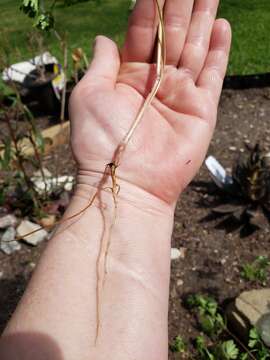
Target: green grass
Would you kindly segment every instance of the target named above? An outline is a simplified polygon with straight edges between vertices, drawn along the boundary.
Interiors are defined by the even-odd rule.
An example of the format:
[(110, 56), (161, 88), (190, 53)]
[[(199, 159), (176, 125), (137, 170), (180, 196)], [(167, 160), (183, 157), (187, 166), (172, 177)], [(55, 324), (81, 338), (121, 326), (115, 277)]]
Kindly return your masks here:
[[(233, 30), (233, 44), (228, 73), (233, 74), (249, 74), (270, 72), (270, 0), (221, 0), (219, 16), (227, 18), (231, 22)], [(55, 15), (57, 27), (60, 32), (66, 31), (68, 35), (68, 44), (70, 49), (78, 47), (82, 47), (90, 58), (91, 56), (91, 44), (97, 34), (104, 34), (114, 39), (119, 45), (123, 42), (129, 11), (129, 0), (102, 0), (99, 6), (92, 0), (68, 7), (63, 7), (60, 2), (56, 8)], [(32, 21), (19, 11), (20, 0), (0, 0), (0, 21), (1, 25), (0, 48), (0, 59), (3, 52), (3, 48), (7, 48), (9, 53), (9, 64), (24, 60), (38, 53), (38, 49), (30, 50), (27, 39), (33, 30)], [(51, 52), (62, 61), (62, 55), (59, 44), (52, 34), (45, 37), (45, 42)]]
[(244, 74), (252, 74), (270, 72), (270, 0), (221, 0), (219, 16), (227, 18), (231, 23), (233, 31), (233, 38), (232, 49), (228, 73), (241, 75)]
[[(90, 53), (91, 44), (96, 35), (101, 34), (105, 34), (119, 43), (123, 41), (124, 32), (126, 28), (129, 11), (129, 0), (102, 0), (101, 4), (98, 5), (92, 0), (80, 3), (76, 5), (65, 7), (60, 3), (55, 9), (56, 29), (61, 34), (68, 33), (68, 44), (70, 48), (83, 47), (88, 54)], [(0, 20), (2, 33), (0, 46), (6, 46), (9, 42), (9, 47), (12, 51), (11, 59), (19, 60), (17, 55), (21, 52), (23, 59), (32, 54), (27, 45), (27, 39), (30, 33), (35, 31), (33, 27), (33, 22), (19, 10), (19, 0), (0, 0)], [(54, 54), (61, 56), (61, 52), (59, 48), (59, 43), (53, 34), (45, 35), (45, 42)]]

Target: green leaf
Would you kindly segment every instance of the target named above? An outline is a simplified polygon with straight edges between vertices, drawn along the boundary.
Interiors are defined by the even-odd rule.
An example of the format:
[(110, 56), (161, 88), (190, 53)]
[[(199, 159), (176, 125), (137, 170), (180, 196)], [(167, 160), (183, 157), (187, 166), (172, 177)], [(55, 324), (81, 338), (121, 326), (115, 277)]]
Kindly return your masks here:
[(23, 0), (21, 6), (20, 5), (20, 10), (22, 11), (30, 17), (33, 18), (38, 14), (39, 6), (39, 0)]
[(44, 153), (45, 147), (45, 141), (43, 137), (41, 132), (37, 129), (37, 131), (35, 133), (35, 138), (36, 144), (38, 148), (41, 152), (42, 153)]
[(201, 317), (200, 315), (199, 322), (200, 324), (202, 329), (206, 334), (211, 336), (214, 332), (215, 328), (215, 319), (211, 317), (208, 315), (202, 315)]
[(4, 151), (3, 156), (4, 157), (0, 158), (0, 166), (2, 169), (3, 170), (8, 170), (9, 168), (10, 163), (12, 156), (12, 145), (11, 140), (12, 139), (8, 138), (4, 140)]
[(251, 349), (255, 347), (257, 343), (257, 340), (253, 339), (249, 340), (248, 345), (250, 349), (251, 347)]
[(182, 337), (181, 336), (177, 336), (174, 340), (174, 341), (169, 347), (171, 352), (178, 353), (182, 353), (186, 351), (186, 345)]
[(203, 336), (198, 336), (195, 340), (195, 346), (197, 350), (201, 357), (201, 360), (215, 360), (215, 359), (214, 355), (210, 352), (205, 343), (205, 340)]
[(240, 360), (248, 360), (249, 356), (247, 353), (242, 353), (240, 356)]
[(237, 359), (239, 352), (239, 351), (233, 340), (230, 340), (223, 342), (221, 346), (222, 350), (226, 360), (233, 359)]
[(48, 31), (54, 28), (54, 18), (51, 12), (45, 12), (47, 13), (40, 14), (37, 18), (34, 24), (34, 26), (40, 30), (44, 31)]
[(260, 338), (260, 336), (256, 328), (252, 328), (251, 330), (250, 328), (249, 337), (250, 339), (254, 339), (259, 340)]

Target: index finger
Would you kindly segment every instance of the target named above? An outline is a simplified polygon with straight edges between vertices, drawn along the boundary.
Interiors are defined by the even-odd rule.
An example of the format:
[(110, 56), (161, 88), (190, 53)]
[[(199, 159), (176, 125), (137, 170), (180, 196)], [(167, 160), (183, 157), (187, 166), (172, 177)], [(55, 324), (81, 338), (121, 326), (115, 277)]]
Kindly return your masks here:
[[(137, 0), (136, 4), (129, 21), (129, 24), (124, 46), (122, 50), (122, 62), (151, 62), (152, 58), (153, 51), (155, 46), (155, 41), (157, 32), (158, 20), (158, 14), (156, 2), (155, 0)], [(162, 9), (164, 4), (165, 0), (158, 0)]]

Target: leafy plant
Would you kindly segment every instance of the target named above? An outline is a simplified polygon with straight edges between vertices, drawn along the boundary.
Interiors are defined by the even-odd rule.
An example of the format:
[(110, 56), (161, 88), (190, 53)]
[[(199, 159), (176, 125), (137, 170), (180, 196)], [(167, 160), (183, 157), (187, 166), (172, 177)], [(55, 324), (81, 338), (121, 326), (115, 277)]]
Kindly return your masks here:
[(195, 310), (195, 312), (197, 315), (198, 321), (202, 330), (211, 337), (215, 337), (219, 335), (225, 328), (225, 324), (224, 320), (222, 316), (218, 311), (218, 307), (217, 302), (213, 299), (209, 297), (205, 297), (201, 295), (196, 294), (194, 295), (190, 295), (187, 300), (188, 305)]
[(31, 18), (33, 18), (38, 14), (39, 8), (39, 0), (23, 0), (21, 4), (20, 9), (21, 10)]
[(51, 12), (45, 12), (41, 14), (36, 18), (34, 25), (34, 26), (40, 30), (44, 31), (48, 31), (54, 27), (54, 18)]
[(249, 341), (248, 345), (251, 350), (252, 348), (251, 352), (256, 355), (257, 358), (261, 360), (265, 360), (270, 359), (270, 353), (268, 349), (266, 347), (261, 339), (260, 335), (257, 330), (256, 328), (252, 328), (249, 333)]
[(214, 347), (214, 353), (217, 359), (225, 360), (236, 359), (238, 358), (239, 350), (233, 340), (229, 340), (218, 344)]
[[(250, 359), (257, 360), (266, 360), (270, 359), (270, 353), (264, 344), (256, 328), (252, 328), (249, 333), (249, 340), (248, 345), (245, 346), (237, 337), (230, 332), (225, 323), (225, 321), (221, 314), (218, 313), (218, 306), (215, 300), (211, 298), (196, 294), (196, 295), (189, 296), (187, 301), (189, 305), (198, 316), (200, 327), (204, 334), (211, 337), (211, 341), (207, 342), (205, 336), (198, 336), (195, 340), (195, 348), (200, 360), (246, 360)], [(265, 263), (267, 259), (260, 259)], [(207, 326), (204, 325), (206, 321)]]
[(221, 341), (213, 345), (208, 347), (205, 342), (204, 336), (200, 336), (196, 338), (195, 343), (195, 347), (198, 352), (199, 355), (201, 360), (233, 360), (238, 359), (239, 352), (238, 348), (233, 340), (223, 341), (224, 342)]
[(239, 227), (249, 225), (253, 227), (253, 229), (258, 229), (269, 225), (270, 217), (270, 160), (269, 153), (262, 150), (259, 144), (257, 144), (253, 147), (247, 147), (246, 153), (242, 154), (234, 166), (233, 165), (231, 184), (228, 184), (221, 189), (216, 195), (216, 200), (219, 200), (219, 204), (212, 207), (213, 212), (222, 216), (226, 219), (232, 217), (239, 223)]
[(257, 281), (261, 283), (263, 285), (265, 285), (268, 277), (268, 271), (270, 267), (270, 259), (266, 256), (258, 256), (252, 263), (248, 263), (242, 266), (241, 276), (246, 280), (251, 281)]
[(178, 335), (170, 345), (169, 348), (171, 352), (178, 353), (182, 353), (186, 351), (186, 344), (182, 337)]
[(201, 360), (215, 360), (215, 358), (214, 356), (208, 348), (205, 342), (205, 338), (202, 336), (198, 336), (195, 340), (195, 347), (197, 351), (200, 356)]
[[(55, 196), (53, 192), (49, 197), (46, 190), (46, 181), (43, 166), (43, 159), (45, 141), (40, 131), (37, 127), (32, 114), (26, 106), (22, 102), (18, 91), (14, 88), (16, 96), (10, 99), (12, 104), (8, 106), (2, 106), (1, 116), (5, 122), (8, 135), (2, 134), (1, 138), (0, 155), (0, 169), (1, 173), (0, 190), (0, 205), (6, 207), (8, 211), (15, 210), (22, 216), (38, 217), (39, 218), (44, 216), (44, 210), (51, 198)], [(42, 193), (38, 192), (31, 178), (31, 174), (37, 171), (40, 173), (45, 186), (45, 191)], [(26, 155), (23, 150), (23, 138), (29, 140), (29, 146), (32, 146), (33, 157)], [(24, 130), (20, 130), (17, 125), (23, 118), (24, 124)]]
[[(45, 31), (55, 30), (55, 24), (54, 9), (56, 5), (57, 1), (55, 0), (47, 1), (49, 0), (21, 0), (20, 10), (24, 12), (28, 16), (34, 20), (33, 25), (40, 30)], [(90, 0), (64, 0), (64, 5), (67, 6), (74, 5), (81, 2), (85, 2)], [(95, 2), (100, 3), (100, 0), (95, 0)]]

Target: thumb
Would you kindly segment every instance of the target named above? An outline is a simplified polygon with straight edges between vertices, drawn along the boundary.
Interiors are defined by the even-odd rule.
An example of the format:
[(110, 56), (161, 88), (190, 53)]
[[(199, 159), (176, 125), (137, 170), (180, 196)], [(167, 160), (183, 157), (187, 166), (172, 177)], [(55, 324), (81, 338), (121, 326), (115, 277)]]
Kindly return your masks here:
[(111, 40), (104, 36), (99, 36), (95, 39), (94, 48), (94, 54), (93, 59), (88, 70), (85, 75), (84, 80), (88, 81), (88, 85), (95, 87), (108, 87), (113, 88), (115, 85), (119, 71), (120, 65), (120, 58), (119, 51), (116, 44)]

